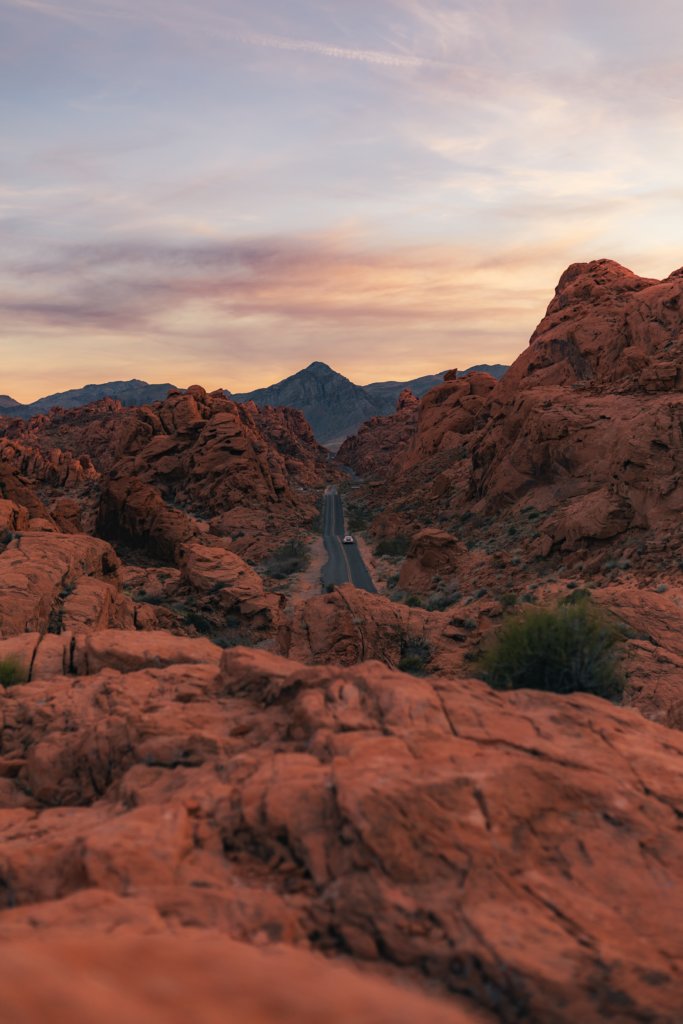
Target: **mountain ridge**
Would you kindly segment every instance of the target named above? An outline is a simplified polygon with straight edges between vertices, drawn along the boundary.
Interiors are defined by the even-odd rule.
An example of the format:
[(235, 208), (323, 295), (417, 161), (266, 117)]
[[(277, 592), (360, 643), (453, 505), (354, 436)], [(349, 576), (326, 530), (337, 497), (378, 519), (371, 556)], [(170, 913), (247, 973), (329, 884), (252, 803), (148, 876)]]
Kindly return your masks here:
[(170, 390), (178, 390), (171, 383), (153, 384), (134, 378), (127, 381), (111, 381), (100, 384), (87, 384), (82, 387), (52, 394), (38, 399), (31, 403), (18, 403), (9, 396), (0, 396), (0, 414), (27, 419), (39, 414), (49, 412), (52, 408), (59, 407), (66, 409), (78, 408), (106, 397), (119, 399), (125, 407), (133, 407), (164, 399)]
[[(419, 398), (443, 381), (446, 370), (405, 381), (390, 380), (358, 385), (322, 361), (314, 360), (301, 370), (269, 386), (237, 394), (224, 389), (225, 395), (242, 404), (252, 401), (260, 408), (267, 406), (294, 408), (304, 414), (319, 442), (334, 450), (367, 420), (393, 413), (401, 391), (408, 388)], [(184, 390), (170, 383), (154, 384), (134, 378), (127, 381), (115, 381), (93, 384), (52, 394), (25, 404), (20, 403), (9, 396), (0, 396), (0, 416), (28, 419), (36, 415), (47, 413), (54, 408), (75, 409), (107, 397), (117, 399), (126, 407), (134, 407), (165, 399), (169, 391)], [(459, 372), (459, 377), (473, 370), (484, 370), (500, 378), (508, 368), (501, 364), (489, 365), (483, 364)]]
[[(254, 401), (257, 406), (272, 405), (276, 406), (285, 405), (298, 409), (305, 415), (318, 441), (331, 449), (335, 449), (369, 419), (393, 413), (401, 391), (408, 388), (419, 398), (442, 382), (447, 370), (406, 381), (385, 381), (362, 385), (357, 385), (322, 361), (314, 361), (306, 367), (271, 386), (230, 396), (238, 402)], [(459, 377), (473, 370), (483, 370), (501, 378), (508, 366), (497, 364), (472, 367), (458, 372)]]

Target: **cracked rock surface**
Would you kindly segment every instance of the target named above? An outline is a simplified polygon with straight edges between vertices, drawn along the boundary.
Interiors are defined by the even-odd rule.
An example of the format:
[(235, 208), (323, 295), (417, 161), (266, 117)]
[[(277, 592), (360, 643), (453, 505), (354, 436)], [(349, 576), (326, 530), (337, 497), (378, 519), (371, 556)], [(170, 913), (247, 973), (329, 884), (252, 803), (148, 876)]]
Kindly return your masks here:
[(372, 661), (356, 667), (307, 667), (255, 648), (234, 648), (216, 658), (211, 644), (197, 649), (197, 662), (159, 664), (164, 637), (150, 633), (146, 667), (144, 650), (129, 670), (100, 644), (94, 674), (32, 681), (0, 693), (0, 943), (19, 952), (39, 940), (51, 977), (70, 957), (54, 944), (66, 931), (75, 944), (88, 932), (88, 960), (97, 961), (115, 935), (114, 965), (131, 953), (121, 943), (149, 936), (154, 957), (177, 956), (199, 928), (228, 941), (297, 946), (304, 960), (315, 952), (354, 960), (366, 970), (437, 990), (441, 998), (413, 1020), (487, 1020), (510, 1022), (676, 1021), (683, 1003), (681, 788), (683, 737), (628, 710), (588, 696), (561, 697), (525, 691), (502, 695), (473, 680), (416, 679)]

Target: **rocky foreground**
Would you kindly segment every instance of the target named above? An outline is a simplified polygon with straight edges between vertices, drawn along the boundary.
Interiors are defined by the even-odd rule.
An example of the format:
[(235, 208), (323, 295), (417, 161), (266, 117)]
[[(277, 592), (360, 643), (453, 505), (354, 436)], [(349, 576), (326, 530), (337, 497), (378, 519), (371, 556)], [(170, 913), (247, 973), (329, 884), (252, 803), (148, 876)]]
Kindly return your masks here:
[[(79, 675), (36, 680), (0, 694), (2, 827), (0, 941), (8, 947), (2, 970), (24, 979), (31, 963), (45, 966), (44, 993), (69, 992), (68, 1004), (82, 1020), (89, 993), (69, 983), (105, 966), (105, 990), (124, 984), (116, 999), (141, 1015), (146, 986), (137, 974), (121, 977), (138, 954), (148, 956), (154, 973), (173, 968), (175, 979), (163, 997), (173, 1001), (185, 978), (206, 989), (206, 1014), (221, 993), (235, 993), (255, 1009), (238, 1020), (323, 1019), (312, 1011), (326, 975), (345, 995), (324, 1019), (407, 1020), (409, 1012), (426, 1021), (676, 1021), (683, 997), (683, 921), (680, 910), (683, 737), (594, 697), (560, 697), (526, 691), (503, 696), (472, 680), (415, 679), (373, 662), (346, 669), (314, 668), (246, 647), (229, 650), (167, 634), (112, 631), (93, 641), (93, 660), (83, 659)], [(362, 965), (411, 987), (428, 984), (441, 1001), (423, 1002), (369, 977), (350, 979), (310, 960), (313, 950)], [(280, 997), (290, 1016), (274, 1016), (279, 1001), (259, 991), (260, 961), (277, 977), (317, 978), (308, 995), (308, 1017), (290, 981)], [(299, 954), (249, 952), (228, 942), (297, 946)], [(17, 1005), (35, 1005), (39, 996), (15, 994), (8, 978)]]

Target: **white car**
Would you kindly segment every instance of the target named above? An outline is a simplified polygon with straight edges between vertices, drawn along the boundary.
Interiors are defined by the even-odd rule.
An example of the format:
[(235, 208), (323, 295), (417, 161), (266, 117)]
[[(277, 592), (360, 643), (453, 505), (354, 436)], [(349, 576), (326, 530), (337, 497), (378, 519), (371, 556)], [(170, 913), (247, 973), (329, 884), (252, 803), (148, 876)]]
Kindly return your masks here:
[(353, 536), (349, 534), (348, 534), (343, 537), (343, 544), (354, 544), (355, 542)]

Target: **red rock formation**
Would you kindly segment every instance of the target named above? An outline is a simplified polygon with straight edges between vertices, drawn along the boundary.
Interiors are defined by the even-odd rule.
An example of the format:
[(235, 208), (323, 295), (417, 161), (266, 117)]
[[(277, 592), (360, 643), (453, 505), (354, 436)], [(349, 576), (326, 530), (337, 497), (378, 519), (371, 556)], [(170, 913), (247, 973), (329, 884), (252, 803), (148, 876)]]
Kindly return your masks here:
[(431, 613), (421, 608), (413, 608), (344, 584), (331, 593), (310, 599), (296, 606), (290, 624), (281, 633), (281, 650), (289, 657), (312, 664), (337, 664), (348, 666), (373, 659), (395, 668), (405, 663), (431, 673), (446, 675), (462, 669), (465, 636), (461, 617), (454, 613)]
[(336, 457), (339, 463), (350, 466), (359, 476), (371, 478), (377, 476), (384, 478), (398, 451), (404, 452), (415, 432), (418, 418), (419, 400), (405, 389), (400, 395), (396, 413), (391, 416), (370, 418), (360, 429), (357, 434), (346, 439), (340, 447)]
[[(34, 952), (33, 975), (55, 955), (83, 957), (83, 929), (93, 958), (112, 956), (106, 977), (120, 978), (122, 950), (148, 948), (153, 979), (162, 949), (179, 949), (195, 964), (190, 945), (202, 928), (217, 954), (229, 949), (214, 934), (257, 944), (285, 942), (344, 956), (467, 996), (500, 1020), (548, 1024), (603, 1020), (675, 1022), (680, 1009), (683, 936), (675, 895), (683, 867), (677, 834), (683, 740), (680, 735), (594, 697), (557, 697), (526, 691), (502, 695), (467, 680), (414, 679), (373, 663), (354, 668), (306, 667), (249, 648), (224, 652), (218, 672), (212, 648), (199, 648), (197, 664), (163, 664), (163, 638), (148, 639), (150, 667), (109, 657), (101, 643), (93, 676), (32, 681), (0, 693), (0, 791), (2, 827), (0, 941), (10, 939), (4, 969)], [(178, 999), (188, 998), (189, 976), (180, 974)], [(415, 1019), (433, 1019), (404, 996)], [(46, 967), (49, 994), (60, 973)], [(115, 633), (119, 653), (126, 650), (126, 633)], [(138, 998), (136, 972), (125, 991)], [(31, 936), (41, 935), (43, 955)]]
[[(219, 392), (208, 395), (202, 387), (192, 386), (186, 394), (171, 393), (165, 401), (130, 409), (109, 398), (76, 410), (57, 410), (24, 423), (14, 420), (6, 430), (5, 447), (22, 448), (28, 453), (15, 467), (30, 479), (46, 479), (48, 472), (63, 489), (76, 481), (73, 474), (80, 466), (89, 481), (98, 481), (97, 500), (102, 490), (98, 529), (115, 540), (118, 532), (165, 558), (174, 558), (181, 544), (210, 528), (219, 535), (232, 537), (237, 553), (257, 558), (315, 519), (316, 491), (329, 480), (328, 453), (316, 443), (302, 415), (293, 410), (239, 406)], [(48, 469), (36, 468), (42, 457)]]
[[(81, 604), (91, 601), (94, 610), (88, 618), (85, 609), (71, 614), (76, 599), (68, 596), (69, 628), (135, 624), (140, 628), (167, 627), (181, 632), (209, 630), (228, 643), (250, 631), (274, 631), (279, 624), (281, 597), (266, 593), (262, 580), (241, 558), (248, 556), (253, 563), (314, 523), (320, 486), (339, 472), (328, 467), (328, 453), (317, 444), (302, 415), (294, 410), (240, 407), (219, 392), (210, 395), (195, 385), (185, 394), (171, 393), (166, 400), (147, 407), (124, 409), (119, 402), (107, 399), (77, 410), (57, 410), (24, 423), (11, 421), (0, 441), (0, 482), (5, 502), (5, 530), (25, 529), (34, 534), (95, 532), (123, 548), (126, 559), (167, 563), (168, 575), (181, 570), (155, 600), (146, 583), (132, 574), (141, 600), (137, 608), (123, 595), (115, 610), (108, 607), (103, 589), (92, 582), (78, 585)], [(61, 605), (51, 590), (47, 619), (53, 631), (64, 622)], [(15, 617), (4, 622), (4, 636), (18, 629), (44, 628), (43, 615), (23, 624)], [(44, 560), (49, 561), (55, 543), (44, 547)], [(56, 446), (69, 445), (74, 455)], [(33, 594), (32, 603), (44, 600)]]
[(324, 483), (326, 456), (312, 438), (298, 414), (277, 410), (252, 411), (218, 395), (207, 395), (200, 387), (192, 387), (187, 394), (173, 396), (149, 409), (130, 411), (145, 416), (145, 432), (133, 434), (104, 485), (100, 529), (115, 538), (118, 524), (126, 537), (158, 551), (164, 558), (177, 558), (181, 544), (207, 530), (232, 539), (234, 551), (258, 558), (311, 521), (316, 514), (314, 489)]
[[(674, 560), (683, 543), (683, 447), (680, 442), (683, 429), (683, 276), (678, 272), (661, 282), (640, 278), (609, 260), (573, 266), (563, 275), (547, 313), (526, 350), (498, 384), (481, 373), (446, 382), (423, 397), (408, 438), (400, 415), (385, 421), (375, 443), (371, 429), (348, 442), (344, 458), (374, 472), (382, 486), (383, 515), (374, 522), (378, 534), (399, 530), (409, 534), (427, 525), (440, 526), (476, 546), (485, 540), (487, 553), (505, 555), (512, 547), (525, 566), (530, 558), (554, 556), (555, 563), (621, 557), (625, 549), (634, 548), (651, 574)], [(538, 519), (533, 529), (524, 516), (531, 509)], [(385, 458), (393, 446), (394, 459)]]
[(18, 532), (0, 553), (0, 638), (34, 631), (59, 633), (70, 629), (95, 630), (111, 626), (129, 627), (134, 624), (134, 610), (132, 601), (122, 594), (118, 572), (120, 564), (112, 548), (106, 542), (84, 535), (66, 535), (37, 532)]
[[(492, 1018), (457, 1002), (441, 1000), (325, 961), (322, 957), (282, 947), (263, 952), (214, 933), (153, 934), (164, 922), (146, 906), (121, 908), (113, 895), (95, 891), (84, 903), (93, 917), (99, 912), (118, 919), (114, 936), (93, 936), (89, 930), (73, 928), (58, 937), (42, 940), (23, 935), (4, 944), (0, 972), (3, 1006), (10, 1012), (12, 1024), (119, 1024), (213, 1024), (225, 1020), (237, 1024), (338, 1024), (360, 1021), (366, 1024), (486, 1024)], [(49, 906), (38, 915), (42, 921), (49, 916)]]

